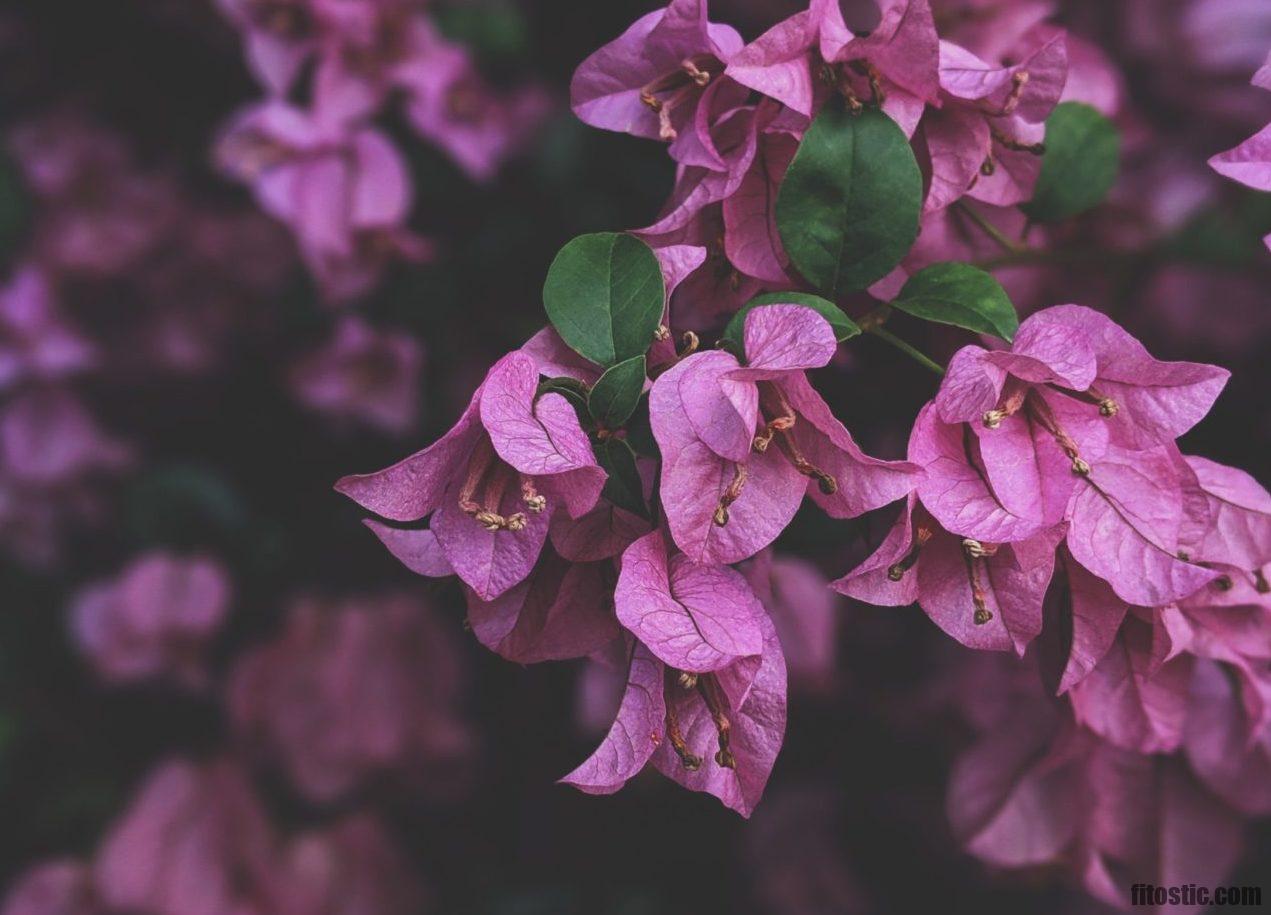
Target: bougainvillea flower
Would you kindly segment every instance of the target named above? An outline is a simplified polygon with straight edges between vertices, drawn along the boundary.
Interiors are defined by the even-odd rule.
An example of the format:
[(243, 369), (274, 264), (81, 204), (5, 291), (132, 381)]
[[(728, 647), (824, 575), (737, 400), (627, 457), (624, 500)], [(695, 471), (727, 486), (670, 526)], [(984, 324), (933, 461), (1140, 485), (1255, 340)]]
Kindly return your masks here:
[(1171, 640), (1168, 626), (1157, 611), (1137, 609), (1127, 614), (1111, 646), (1086, 677), (1073, 686), (1069, 694), (1076, 720), (1116, 746), (1142, 753), (1167, 753), (1177, 749), (1183, 738), (1194, 659), (1188, 654), (1176, 655), (1179, 647)]
[(259, 915), (278, 910), (274, 884), (279, 864), (274, 836), (245, 772), (234, 763), (221, 760), (200, 766), (181, 760), (162, 763), (143, 783), (126, 812), (110, 829), (94, 862), (95, 883), (106, 911), (142, 911), (165, 915), (186, 915), (193, 912), (229, 912)]
[[(1020, 418), (1000, 424), (1007, 432), (989, 439), (987, 454), (981, 444), (987, 436), (977, 436), (973, 424), (941, 422), (939, 395), (937, 401), (921, 409), (910, 437), (909, 458), (927, 471), (918, 484), (918, 495), (925, 509), (950, 533), (989, 543), (1012, 542), (1027, 539), (1061, 522), (1075, 484), (1071, 467), (1060, 448), (1052, 444), (1046, 427)], [(1008, 452), (1008, 458), (998, 458), (1008, 445), (1028, 456), (1027, 463)], [(948, 369), (950, 382), (957, 377), (957, 357)], [(1054, 414), (1046, 413), (1048, 423)]]
[(783, 739), (786, 720), (786, 673), (784, 659), (772, 623), (762, 616), (762, 655), (745, 658), (712, 673), (697, 675), (675, 673), (639, 641), (630, 641), (628, 681), (614, 724), (591, 757), (561, 780), (593, 795), (614, 793), (651, 762), (659, 771), (691, 790), (707, 792), (719, 798), (724, 805), (748, 817), (760, 799)]
[(1241, 852), (1241, 823), (1229, 808), (1203, 789), (1176, 757), (1142, 754), (1117, 747), (1074, 725), (1064, 710), (1040, 693), (1035, 676), (1031, 691), (1016, 691), (1000, 670), (994, 683), (981, 683), (975, 695), (1009, 693), (1008, 706), (983, 728), (982, 736), (955, 763), (946, 802), (954, 834), (962, 845), (982, 859), (999, 866), (1065, 865), (1072, 868), (1089, 892), (1112, 905), (1123, 905), (1133, 883), (1220, 885), (1231, 872)]
[(1057, 395), (1086, 404), (1086, 415), (1100, 417), (1108, 430), (1107, 440), (1126, 448), (1139, 449), (1172, 442), (1204, 417), (1231, 374), (1219, 367), (1196, 363), (1156, 361), (1136, 339), (1103, 314), (1082, 306), (1065, 305), (1044, 309), (1022, 323), (1010, 350), (991, 352), (972, 347), (959, 352), (956, 372), (953, 365), (936, 401), (944, 422), (967, 422), (994, 429), (1024, 408), (1028, 390), (1036, 390), (1054, 409)]
[(256, 752), (280, 765), (305, 798), (327, 803), (382, 775), (402, 777), (411, 772), (425, 772), (438, 779), (466, 760), (473, 738), (457, 707), (463, 679), (457, 649), (446, 628), (423, 601), (406, 594), (391, 594), (381, 598), (352, 599), (338, 604), (306, 599), (292, 605), (284, 631), (273, 641), (242, 656), (232, 673), (227, 699), (235, 728)]
[(499, 95), (480, 78), (466, 49), (445, 41), (430, 31), (421, 37), (421, 45), (402, 68), (401, 81), (407, 97), (407, 115), (411, 125), (420, 135), (438, 145), (475, 181), (488, 181), (508, 157), (523, 147), (553, 108), (550, 98), (541, 87), (528, 84)]
[(1043, 628), (1043, 602), (1054, 570), (1055, 548), (1065, 533), (1062, 523), (1015, 542), (992, 543), (950, 534), (912, 494), (896, 523), (876, 551), (857, 568), (832, 585), (846, 595), (881, 606), (902, 606), (917, 602), (934, 623), (959, 642), (973, 648), (1016, 652), (1021, 655)]
[(435, 444), (378, 473), (344, 477), (335, 488), (377, 515), (399, 522), (417, 521), (431, 515), (431, 536), (422, 531), (402, 532), (392, 542), (410, 553), (409, 544), (422, 538), (429, 549), (435, 540), (451, 569), (484, 600), (491, 601), (524, 580), (533, 568), (545, 540), (552, 515), (560, 506), (577, 519), (595, 507), (606, 478), (572, 407), (562, 395), (550, 392), (538, 397), (539, 372), (533, 358), (517, 350), (494, 365), (456, 425)]
[(1237, 810), (1252, 816), (1264, 816), (1271, 812), (1271, 728), (1263, 726), (1250, 741), (1248, 716), (1234, 684), (1220, 663), (1200, 659), (1196, 664), (1191, 693), (1192, 709), (1187, 721), (1184, 747), (1191, 767), (1208, 788)]
[(103, 915), (104, 910), (97, 900), (88, 866), (74, 860), (58, 860), (34, 865), (16, 878), (0, 906), (3, 915)]
[(812, 116), (819, 100), (832, 89), (845, 96), (855, 108), (872, 99), (910, 136), (913, 132), (927, 103), (938, 102), (938, 40), (927, 0), (887, 0), (883, 4), (857, 3), (847, 8), (834, 0), (815, 0), (809, 9), (783, 20), (739, 52), (729, 64), (728, 75), (742, 84), (780, 102), (808, 118)]
[(964, 849), (996, 866), (1017, 867), (1055, 862), (1073, 842), (1081, 826), (1082, 808), (1073, 800), (1082, 796), (1081, 738), (1062, 726), (1062, 712), (1037, 700), (1014, 703), (999, 726), (991, 729), (954, 761), (945, 806), (954, 837)]
[(753, 309), (744, 322), (746, 366), (728, 352), (712, 351), (690, 356), (658, 378), (650, 394), (651, 425), (663, 457), (661, 497), (674, 542), (695, 562), (738, 562), (768, 545), (790, 521), (806, 493), (832, 517), (852, 517), (901, 497), (912, 489), (919, 471), (909, 463), (881, 461), (864, 455), (808, 381), (803, 370), (828, 363), (837, 345), (829, 323), (809, 308), (793, 305), (776, 305)]
[(1136, 754), (1102, 742), (1093, 748), (1085, 766), (1083, 794), (1088, 797), (1084, 820), (1076, 847), (1076, 868), (1087, 890), (1110, 905), (1124, 905), (1133, 883), (1142, 882), (1158, 885), (1220, 885), (1233, 870), (1243, 849), (1242, 824), (1233, 811), (1204, 790), (1180, 760), (1169, 756)]
[(249, 66), (256, 77), (273, 95), (285, 95), (297, 78), (306, 60), (316, 52), (320, 44), (321, 28), (313, 0), (218, 0), (218, 5), (233, 24), (244, 32), (245, 52)]
[(202, 557), (182, 558), (159, 552), (144, 555), (129, 566), (116, 580), (92, 585), (78, 595), (70, 612), (73, 637), (102, 677), (113, 682), (124, 682), (171, 674), (188, 686), (203, 686), (206, 676), (203, 666), (205, 649), (225, 618), (231, 598), (231, 586), (227, 573), (217, 561)]
[(772, 116), (772, 107), (767, 106), (760, 108), (741, 107), (730, 110), (714, 126), (713, 136), (719, 152), (720, 167), (714, 169), (701, 166), (683, 166), (678, 170), (672, 193), (656, 221), (638, 231), (644, 237), (655, 239), (677, 233), (681, 236), (694, 234), (689, 226), (708, 207), (730, 198), (740, 188), (750, 169), (757, 151), (759, 129)]
[(665, 9), (652, 12), (635, 21), (621, 36), (593, 53), (578, 68), (571, 83), (571, 104), (579, 119), (592, 126), (670, 142), (672, 155), (680, 164), (711, 168), (724, 167), (708, 133), (713, 115), (745, 102), (745, 90), (723, 77), (726, 64), (744, 43), (734, 28), (708, 22), (706, 0), (673, 0)]
[(1174, 445), (1138, 452), (1111, 448), (1083, 474), (1078, 473), (1079, 483), (1069, 508), (1068, 548), (1078, 563), (1109, 583), (1118, 596), (1134, 606), (1160, 607), (1189, 596), (1217, 577), (1218, 572), (1194, 562), (1189, 550), (1197, 535), (1207, 527), (1208, 513), (1192, 472)]
[(547, 550), (528, 578), (506, 593), (487, 603), (468, 591), (468, 622), (477, 639), (488, 648), (510, 661), (523, 664), (584, 657), (612, 643), (619, 633), (613, 606), (614, 575), (611, 564), (599, 562), (568, 562)]
[(1209, 524), (1204, 537), (1193, 545), (1193, 552), (1198, 559), (1234, 565), (1250, 574), (1271, 560), (1271, 495), (1252, 477), (1243, 471), (1195, 456), (1187, 456), (1186, 461), (1196, 475), (1199, 486), (1209, 507)]
[(383, 825), (369, 813), (352, 814), (329, 828), (303, 834), (290, 842), (284, 853), (283, 900), (278, 912), (297, 915), (392, 915), (396, 913), (428, 911), (428, 894), (407, 858), (395, 845)]
[(11, 399), (0, 408), (0, 475), (10, 482), (40, 488), (65, 487), (96, 473), (118, 471), (130, 464), (131, 452), (126, 445), (110, 437), (69, 390), (58, 388), (33, 388)]
[(812, 562), (792, 556), (777, 555), (770, 549), (760, 552), (742, 568), (742, 572), (773, 621), (782, 647), (792, 688), (823, 692), (831, 687), (836, 678), (837, 638), (842, 607), (824, 575)]
[(1075, 305), (1042, 310), (1023, 324), (1010, 351), (989, 352), (971, 346), (956, 354), (935, 401), (919, 415), (911, 440), (909, 457), (928, 471), (917, 490), (923, 505), (947, 531), (985, 543), (1024, 539), (1063, 520), (1069, 521), (1068, 545), (1077, 561), (1108, 582), (1124, 601), (1139, 606), (1161, 606), (1189, 595), (1216, 575), (1195, 563), (1187, 550), (1208, 524), (1208, 512), (1195, 475), (1171, 441), (1202, 418), (1229, 375), (1223, 369), (1195, 364), (1156, 362), (1136, 341), (1108, 319)]
[(729, 262), (739, 271), (760, 281), (779, 285), (791, 283), (787, 271), (789, 262), (777, 229), (775, 204), (780, 185), (797, 150), (800, 136), (797, 132), (774, 121), (762, 127), (757, 134), (755, 149), (748, 166), (736, 188), (723, 200), (724, 250)]
[(160, 245), (169, 240), (183, 217), (181, 193), (171, 174), (140, 169), (128, 142), (118, 133), (86, 123), (84, 118), (62, 112), (11, 128), (5, 144), (19, 162), (27, 184), (39, 203), (31, 253), (45, 270), (101, 277), (118, 276), (141, 267)]
[(1220, 174), (1253, 188), (1266, 191), (1271, 189), (1271, 123), (1256, 134), (1234, 148), (1214, 156), (1208, 162)]
[(414, 194), (409, 171), (399, 151), (384, 133), (369, 127), (351, 127), (332, 113), (318, 108), (312, 114), (277, 100), (251, 106), (234, 119), (218, 143), (217, 160), (228, 175), (250, 184), (262, 209), (292, 228), (309, 267), (328, 284), (331, 297), (349, 297), (364, 291), (391, 254), (418, 261), (428, 258), (431, 246), (405, 228)]
[(1255, 740), (1271, 726), (1271, 625), (1271, 590), (1265, 586), (1267, 568), (1260, 569), (1253, 578), (1238, 568), (1214, 564), (1220, 575), (1197, 593), (1179, 603), (1176, 610), (1162, 609), (1162, 618), (1171, 623), (1171, 639), (1190, 654), (1220, 663), (1234, 686), (1238, 686), (1247, 740)]
[(344, 316), (339, 321), (330, 339), (320, 348), (304, 356), (291, 368), (289, 381), (297, 399), (307, 407), (336, 420), (354, 420), (390, 433), (401, 434), (411, 430), (418, 420), (420, 384), (423, 356), (422, 346), (411, 336), (403, 333), (376, 329), (357, 316)]
[(95, 361), (93, 345), (58, 314), (48, 279), (40, 269), (29, 266), (17, 269), (8, 285), (0, 289), (0, 391), (26, 379), (43, 380), (61, 378), (92, 366)]
[(943, 104), (939, 109), (929, 109), (923, 120), (923, 132), (931, 162), (931, 183), (925, 206), (928, 211), (943, 208), (965, 195), (1000, 207), (1030, 200), (1040, 170), (1045, 118), (1060, 100), (1068, 70), (1064, 32), (1051, 29), (1030, 36), (1014, 57), (1018, 62), (1008, 66), (986, 62), (962, 47), (947, 41), (940, 42), (940, 81)]
[(693, 674), (713, 672), (745, 658), (759, 655), (763, 647), (764, 608), (742, 575), (727, 566), (698, 564), (681, 553), (668, 556), (667, 542), (661, 531), (655, 531), (636, 541), (624, 552), (614, 597), (617, 619), (661, 660), (675, 669)]

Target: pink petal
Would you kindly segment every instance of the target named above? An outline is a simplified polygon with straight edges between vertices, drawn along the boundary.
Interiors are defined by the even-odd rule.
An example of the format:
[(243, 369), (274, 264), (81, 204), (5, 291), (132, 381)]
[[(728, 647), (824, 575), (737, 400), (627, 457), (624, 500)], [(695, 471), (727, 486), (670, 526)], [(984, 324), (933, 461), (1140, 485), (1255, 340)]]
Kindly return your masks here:
[(1238, 469), (1224, 466), (1200, 457), (1189, 456), (1185, 459), (1195, 473), (1210, 508), (1210, 524), (1204, 537), (1194, 548), (1198, 556), (1207, 560), (1232, 564), (1251, 571), (1271, 560), (1271, 496), (1252, 476)]
[(807, 480), (807, 489), (814, 502), (833, 518), (854, 517), (902, 498), (912, 491), (922, 477), (922, 470), (912, 462), (881, 460), (865, 454), (855, 442), (850, 432), (837, 420), (824, 400), (814, 389), (804, 374), (800, 372), (785, 375), (777, 384), (799, 417), (789, 435), (809, 462), (835, 478), (837, 488), (834, 494), (825, 494), (816, 482)]
[(615, 596), (618, 620), (663, 661), (677, 670), (702, 673), (717, 670), (743, 657), (759, 654), (763, 647), (762, 620), (766, 618), (764, 610), (740, 573), (724, 566), (700, 565), (681, 555), (667, 559), (665, 540), (656, 530), (632, 544), (624, 553)]
[(1006, 374), (990, 357), (997, 355), (977, 346), (967, 346), (958, 350), (950, 360), (933, 403), (941, 421), (948, 423), (980, 423), (984, 414), (997, 407), (1002, 395)]
[(1075, 329), (1085, 337), (1096, 358), (1098, 375), (1094, 386), (1100, 395), (1112, 398), (1119, 406), (1117, 414), (1108, 420), (1114, 442), (1126, 448), (1144, 449), (1176, 439), (1203, 418), (1226, 383), (1231, 373), (1215, 366), (1184, 362), (1162, 362), (1153, 358), (1137, 340), (1103, 314), (1081, 306), (1065, 305), (1039, 311), (1031, 320), (1041, 323), (1058, 324)]
[(1077, 563), (1069, 559), (1065, 563), (1071, 606), (1071, 623), (1072, 633), (1070, 651), (1058, 691), (1064, 693), (1083, 680), (1107, 653), (1114, 642), (1129, 608), (1103, 580), (1092, 575)]
[(1216, 572), (1178, 558), (1180, 532), (1187, 522), (1184, 504), (1185, 495), (1173, 454), (1168, 449), (1133, 453), (1110, 449), (1103, 459), (1095, 463), (1079, 487), (1071, 505), (1068, 544), (1074, 558), (1088, 570), (1107, 581), (1121, 598), (1132, 604), (1149, 607), (1161, 606), (1185, 598), (1218, 576)]
[(915, 423), (910, 442), (910, 459), (925, 470), (926, 475), (918, 481), (917, 490), (922, 503), (945, 529), (956, 534), (989, 543), (999, 543), (1027, 539), (1046, 526), (1044, 518), (1019, 516), (1011, 512), (994, 493), (983, 470), (969, 459), (965, 436), (975, 437), (964, 425), (941, 423), (930, 403), (920, 413)]
[(688, 749), (702, 760), (696, 772), (686, 769), (667, 739), (662, 742), (651, 759), (656, 769), (690, 790), (712, 793), (727, 807), (748, 818), (760, 800), (783, 740), (786, 722), (787, 688), (786, 666), (774, 626), (766, 616), (760, 616), (763, 652), (757, 667), (741, 661), (714, 674), (725, 697), (724, 711), (730, 721), (731, 749), (735, 758), (735, 768), (724, 768), (717, 763), (718, 736), (715, 724), (699, 694), (685, 690), (673, 691), (669, 698)]
[(744, 340), (747, 368), (734, 376), (756, 379), (782, 377), (783, 373), (825, 366), (833, 357), (838, 345), (834, 332), (824, 317), (812, 309), (794, 304), (773, 304), (752, 309), (746, 317), (744, 325)]
[(1055, 717), (1043, 707), (1039, 710), (1029, 709), (991, 732), (955, 761), (948, 790), (947, 811), (955, 838), (965, 849), (996, 866), (1011, 867), (1045, 864), (1058, 858), (1078, 832), (1080, 810), (1072, 800), (1081, 794), (1079, 767), (1051, 762), (1047, 754), (1055, 735)]
[(590, 794), (611, 794), (618, 790), (641, 770), (664, 739), (665, 717), (665, 701), (663, 692), (664, 666), (642, 643), (634, 641), (626, 688), (614, 723), (596, 751), (576, 769), (560, 780)]
[[(910, 553), (914, 539), (913, 515), (917, 497), (911, 493), (896, 521), (876, 551), (855, 569), (831, 584), (839, 592), (862, 601), (879, 606), (906, 606), (918, 600), (918, 580), (917, 565), (903, 571), (899, 580), (893, 580), (888, 571)], [(921, 564), (921, 552), (917, 562)]]
[(492, 601), (487, 602), (474, 595), (468, 595), (468, 618), (474, 633), (482, 644), (506, 659), (523, 664), (584, 657), (612, 642), (620, 634), (613, 612), (609, 588), (611, 580), (598, 564), (573, 564), (554, 558), (541, 563), (526, 581)]
[(402, 522), (419, 520), (436, 509), (452, 480), (462, 475), (467, 462), (483, 432), (478, 420), (478, 406), (482, 397), (479, 387), (468, 407), (454, 427), (433, 445), (383, 470), (371, 474), (346, 476), (337, 482), (335, 488), (365, 508), (387, 519)]
[[(917, 573), (920, 604), (931, 619), (952, 637), (968, 647), (993, 650), (1014, 650), (1022, 656), (1027, 645), (1042, 631), (1043, 601), (1053, 572), (1055, 547), (1064, 534), (1061, 526), (1024, 541), (998, 546), (995, 556), (969, 560), (961, 539), (942, 532), (936, 533), (922, 551)], [(987, 623), (978, 625), (974, 621), (976, 607), (973, 597), (971, 567), (982, 590), (986, 609), (994, 615)]]
[(1189, 658), (1164, 662), (1165, 643), (1154, 637), (1154, 626), (1131, 616), (1126, 618), (1112, 647), (1085, 678), (1073, 686), (1069, 694), (1077, 720), (1104, 738), (1121, 747), (1143, 753), (1171, 752), (1181, 743), (1187, 710), (1187, 693), (1191, 677)]
[(728, 64), (727, 75), (743, 85), (776, 100), (806, 116), (811, 117), (815, 92), (810, 55), (812, 23), (808, 12), (804, 11), (783, 20), (737, 53)]
[(1265, 191), (1271, 190), (1271, 123), (1235, 148), (1209, 158), (1209, 165), (1220, 174), (1253, 188)]
[(507, 479), (505, 489), (497, 511), (506, 517), (520, 512), (526, 517), (526, 526), (520, 531), (507, 530), (489, 531), (459, 508), (455, 491), (451, 489), (449, 498), (433, 513), (431, 525), (443, 552), (458, 576), (475, 591), (482, 600), (491, 601), (524, 580), (534, 567), (548, 533), (549, 517), (547, 512), (525, 512), (520, 491), (513, 481)]
[(411, 571), (426, 577), (447, 577), (455, 573), (440, 546), (434, 533), (430, 529), (406, 530), (394, 528), (372, 519), (368, 519), (363, 522), (387, 548), (389, 552)]

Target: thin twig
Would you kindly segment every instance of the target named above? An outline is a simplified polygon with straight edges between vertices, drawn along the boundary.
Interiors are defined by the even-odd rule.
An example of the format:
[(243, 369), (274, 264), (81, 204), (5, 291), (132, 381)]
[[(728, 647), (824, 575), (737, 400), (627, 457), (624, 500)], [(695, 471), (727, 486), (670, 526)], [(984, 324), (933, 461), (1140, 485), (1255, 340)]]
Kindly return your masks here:
[(874, 327), (867, 332), (885, 341), (936, 374), (943, 376), (945, 372), (944, 367), (889, 331), (881, 327)]

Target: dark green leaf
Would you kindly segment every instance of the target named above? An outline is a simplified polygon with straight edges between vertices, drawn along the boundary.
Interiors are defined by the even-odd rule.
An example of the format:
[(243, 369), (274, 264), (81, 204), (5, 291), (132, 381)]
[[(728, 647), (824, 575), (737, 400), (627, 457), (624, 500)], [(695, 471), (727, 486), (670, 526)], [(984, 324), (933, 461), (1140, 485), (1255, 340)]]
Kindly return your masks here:
[(1004, 289), (992, 275), (968, 264), (945, 262), (926, 267), (911, 277), (895, 300), (890, 303), (896, 309), (926, 320), (950, 325), (980, 333), (990, 334), (1011, 342), (1018, 327), (1018, 317), (1014, 306)]
[(477, 51), (483, 61), (499, 62), (522, 55), (528, 44), (528, 30), (525, 15), (519, 7), (507, 0), (493, 0), (486, 2), (436, 8), (432, 11), (433, 17), (444, 35)]
[(646, 352), (661, 319), (664, 305), (664, 285), (660, 267), (650, 247), (632, 236), (618, 233), (599, 233), (579, 236), (562, 248), (550, 267), (542, 295), (548, 317), (566, 344), (591, 361), (606, 367)]
[(1099, 204), (1115, 182), (1119, 165), (1120, 135), (1113, 123), (1089, 105), (1077, 102), (1065, 102), (1056, 107), (1047, 120), (1042, 168), (1031, 201), (1022, 208), (1030, 218), (1039, 222), (1054, 222), (1070, 218)]
[(813, 309), (823, 316), (831, 326), (840, 342), (860, 334), (862, 330), (837, 305), (821, 297), (806, 293), (786, 292), (761, 294), (752, 299), (735, 314), (724, 331), (723, 339), (733, 344), (735, 353), (744, 354), (744, 329), (746, 316), (756, 307), (777, 304), (791, 304), (804, 306)]
[(536, 392), (538, 396), (551, 392), (564, 396), (578, 412), (580, 420), (585, 425), (590, 421), (591, 416), (588, 404), (588, 389), (583, 383), (575, 379), (567, 377), (556, 377), (541, 381)]
[(593, 386), (588, 398), (588, 405), (592, 417), (605, 428), (616, 429), (622, 426), (635, 410), (642, 392), (646, 376), (646, 360), (643, 354), (619, 363), (608, 369)]
[(827, 105), (805, 134), (778, 195), (776, 210), (779, 233), (790, 259), (807, 280), (831, 297), (865, 288), (891, 271), (909, 251), (917, 235), (922, 198), (922, 178), (905, 133), (887, 116), (874, 108), (854, 115), (838, 104)]
[(594, 438), (593, 447), (598, 463), (609, 475), (601, 494), (617, 506), (645, 518), (649, 515), (643, 496), (643, 485), (638, 471), (634, 452), (624, 440), (610, 437), (602, 440)]

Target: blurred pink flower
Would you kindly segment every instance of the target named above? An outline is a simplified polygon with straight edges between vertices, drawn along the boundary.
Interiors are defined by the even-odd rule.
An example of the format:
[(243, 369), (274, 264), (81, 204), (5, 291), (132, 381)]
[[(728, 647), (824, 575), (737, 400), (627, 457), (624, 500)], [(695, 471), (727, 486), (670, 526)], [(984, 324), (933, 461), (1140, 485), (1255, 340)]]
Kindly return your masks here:
[(18, 877), (0, 907), (0, 915), (105, 915), (105, 910), (97, 900), (92, 886), (91, 871), (87, 866), (76, 861), (54, 861), (33, 866)]
[(308, 112), (275, 99), (250, 106), (233, 119), (217, 144), (216, 159), (226, 174), (251, 186), (262, 209), (289, 226), (296, 236), (302, 255), (330, 298), (342, 301), (368, 292), (391, 260), (426, 261), (432, 254), (431, 244), (408, 229), (406, 225), (415, 194), (410, 172), (399, 150), (385, 134), (371, 127), (350, 125), (335, 112), (319, 108)]
[(97, 889), (108, 911), (140, 911), (151, 915), (277, 915), (277, 885), (280, 872), (277, 842), (259, 801), (244, 772), (229, 760), (200, 765), (179, 760), (163, 763), (148, 776), (121, 817), (111, 826), (95, 857), (94, 870)]
[(31, 256), (44, 267), (102, 276), (116, 276), (132, 268), (166, 237), (178, 213), (176, 187), (167, 175), (144, 173), (137, 168), (130, 149), (120, 137), (72, 113), (64, 112), (19, 126), (7, 138), (40, 205)]
[(136, 559), (114, 580), (89, 586), (78, 594), (71, 609), (71, 630), (77, 645), (104, 679), (115, 684), (169, 675), (190, 688), (205, 687), (204, 651), (225, 619), (231, 599), (231, 586), (227, 572), (215, 560), (204, 557), (183, 558), (155, 551)]
[(93, 345), (59, 315), (49, 279), (37, 267), (25, 266), (16, 271), (10, 283), (0, 290), (0, 390), (5, 390), (22, 381), (32, 379), (39, 381), (61, 378), (93, 366), (96, 360)]
[(454, 642), (426, 602), (407, 593), (334, 602), (302, 598), (291, 607), (284, 630), (273, 642), (250, 651), (238, 661), (229, 685), (228, 702), (233, 722), (245, 739), (284, 769), (302, 795), (319, 802), (330, 802), (385, 775), (401, 780), (422, 779), (424, 791), (446, 788), (446, 780), (465, 764), (473, 748), (473, 737), (459, 710), (463, 674)]
[(353, 814), (330, 827), (298, 836), (290, 842), (285, 852), (284, 900), (277, 915), (420, 915), (430, 910), (427, 893), (407, 858), (397, 849), (379, 821), (369, 814)]
[(423, 346), (411, 336), (401, 332), (377, 329), (358, 317), (350, 315), (340, 318), (331, 337), (323, 346), (301, 358), (290, 370), (290, 384), (298, 400), (310, 409), (336, 420), (353, 420), (392, 434), (405, 434), (415, 427), (419, 418)]

